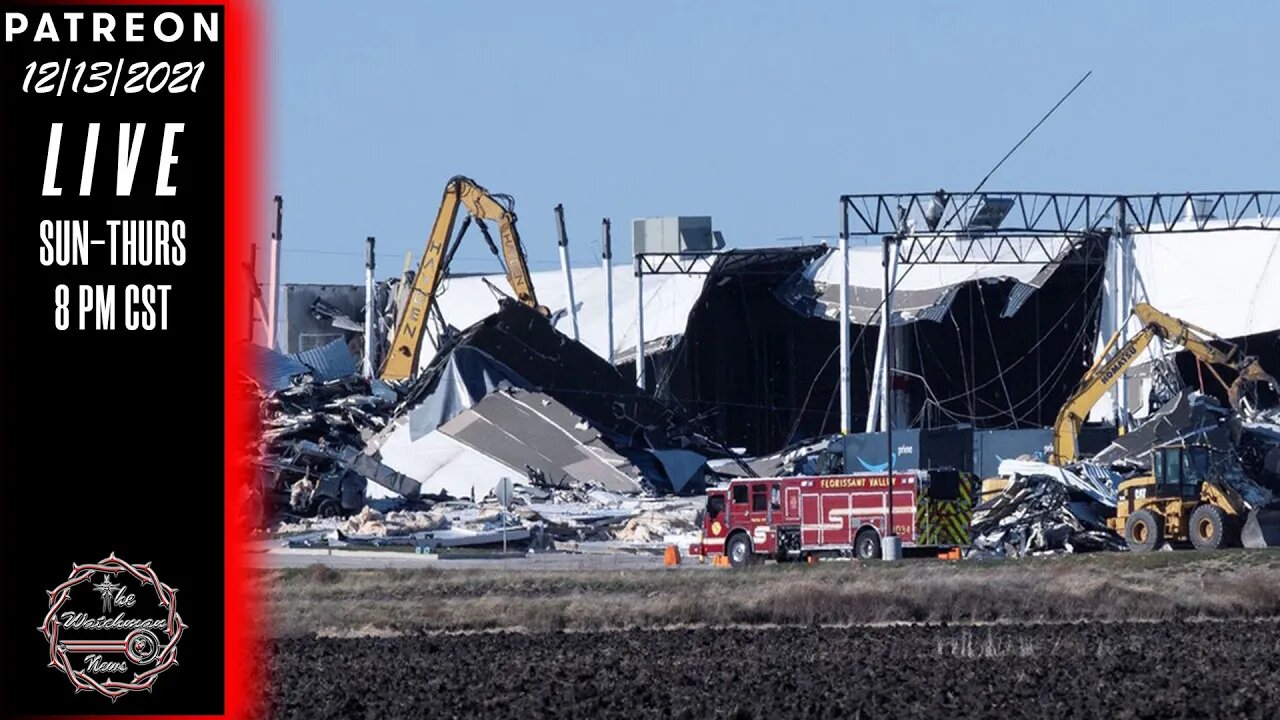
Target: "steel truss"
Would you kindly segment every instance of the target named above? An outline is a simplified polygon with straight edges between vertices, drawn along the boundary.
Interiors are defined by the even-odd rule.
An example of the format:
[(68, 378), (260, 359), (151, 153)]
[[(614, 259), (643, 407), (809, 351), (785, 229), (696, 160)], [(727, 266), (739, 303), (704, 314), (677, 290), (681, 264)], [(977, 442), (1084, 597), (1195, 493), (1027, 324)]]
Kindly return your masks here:
[(907, 264), (930, 263), (1040, 264), (1060, 261), (1085, 239), (1134, 234), (1208, 232), (1243, 229), (1280, 230), (1280, 191), (1209, 192), (1127, 195), (1009, 191), (950, 194), (940, 191), (932, 193), (884, 193), (841, 196), (844, 233), (850, 238), (899, 238), (899, 261)]
[[(639, 253), (635, 255), (635, 274), (639, 276), (660, 275), (708, 275), (718, 261), (721, 265), (722, 270), (739, 274), (757, 274), (755, 271), (740, 267), (763, 260), (766, 264), (772, 261), (795, 257), (797, 248), (767, 249), (739, 249), (724, 251), (688, 251), (677, 253)], [(771, 274), (776, 271), (760, 270), (759, 274)]]

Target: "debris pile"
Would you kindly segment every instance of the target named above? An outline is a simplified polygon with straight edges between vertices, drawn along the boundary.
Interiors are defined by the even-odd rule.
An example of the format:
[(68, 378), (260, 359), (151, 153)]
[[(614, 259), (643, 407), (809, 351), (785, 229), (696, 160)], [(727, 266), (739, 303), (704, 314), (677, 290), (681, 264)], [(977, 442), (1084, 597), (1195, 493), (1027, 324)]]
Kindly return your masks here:
[(1001, 464), (1000, 475), (1012, 478), (1009, 485), (998, 495), (982, 503), (974, 510), (970, 526), (975, 549), (983, 553), (1015, 556), (1056, 551), (1077, 552), (1125, 549), (1124, 540), (1108, 528), (1103, 518), (1106, 507), (1115, 507), (1115, 489), (1106, 479), (1106, 470), (1085, 464), (1077, 467), (1081, 472), (1033, 461), (1011, 460)]
[(1149, 474), (1153, 448), (1180, 443), (1207, 447), (1213, 450), (1217, 461), (1214, 470), (1224, 483), (1240, 494), (1251, 509), (1272, 504), (1280, 491), (1280, 472), (1267, 471), (1270, 463), (1280, 471), (1280, 409), (1252, 413), (1248, 418), (1234, 413), (1211, 396), (1198, 392), (1183, 392), (1176, 395), (1138, 427), (1119, 437), (1093, 458), (1093, 462), (1108, 466), (1123, 479)]
[(1116, 505), (1116, 487), (1125, 480), (1151, 474), (1153, 448), (1182, 443), (1215, 449), (1212, 475), (1240, 495), (1249, 510), (1272, 506), (1280, 489), (1280, 410), (1252, 412), (1246, 417), (1233, 413), (1213, 398), (1198, 392), (1180, 392), (1139, 426), (1121, 436), (1087, 462), (1076, 463), (1065, 468), (1028, 460), (1004, 460), (998, 473), (1011, 481), (1001, 493), (976, 508), (970, 525), (975, 547), (979, 552), (1016, 555), (1050, 551), (1124, 550), (1125, 542), (1102, 521)]
[[(401, 387), (402, 398), (387, 429), (370, 441), (390, 465), (426, 483), (433, 479), (414, 472), (428, 466), (422, 459), (441, 437), (489, 460), (488, 467), (508, 468), (513, 477), (538, 475), (554, 486), (569, 487), (587, 484), (618, 492), (697, 494), (705, 487), (706, 459), (728, 455), (691, 418), (640, 390), (607, 361), (558, 331), (540, 313), (519, 303), (503, 302), (498, 312), (450, 337), (419, 376)], [(458, 484), (434, 488), (462, 495), (472, 483), (483, 493), (500, 478), (494, 472), (487, 485), (470, 477), (461, 477)]]
[(479, 502), (455, 499), (382, 502), (380, 509), (369, 504), (348, 518), (306, 518), (277, 522), (271, 533), (297, 547), (410, 546), (424, 548), (493, 548), (505, 542), (510, 546), (576, 551), (585, 549), (581, 542), (602, 550), (615, 549), (660, 551), (669, 543), (686, 547), (697, 539), (697, 514), (701, 506), (700, 498), (628, 496), (590, 487), (550, 492), (528, 485), (516, 484), (512, 508), (505, 514), (491, 496)]
[[(258, 396), (260, 433), (253, 457), (266, 498), (273, 498), (276, 509), (287, 505), (291, 514), (333, 516), (360, 509), (364, 505), (366, 481), (373, 481), (407, 497), (418, 494), (418, 482), (389, 468), (362, 452), (368, 439), (388, 424), (398, 398), (393, 390), (352, 374), (324, 381), (323, 365), (318, 369), (299, 360), (300, 356), (273, 354), (279, 358), (298, 361), (299, 369), (284, 375), (288, 385), (282, 385), (279, 373), (259, 383)], [(331, 344), (337, 351), (346, 352), (344, 346)], [(285, 365), (279, 359), (269, 368)]]
[(1236, 448), (1240, 463), (1245, 473), (1259, 484), (1275, 495), (1280, 496), (1280, 408), (1275, 408), (1268, 411), (1256, 413), (1251, 417), (1240, 422)]

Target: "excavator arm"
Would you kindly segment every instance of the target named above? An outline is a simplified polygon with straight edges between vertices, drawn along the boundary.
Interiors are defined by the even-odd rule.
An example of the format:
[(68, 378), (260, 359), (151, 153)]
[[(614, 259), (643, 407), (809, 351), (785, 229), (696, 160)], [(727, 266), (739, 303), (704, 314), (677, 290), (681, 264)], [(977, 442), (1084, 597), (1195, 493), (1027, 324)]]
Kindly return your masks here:
[(508, 280), (519, 302), (535, 308), (539, 307), (516, 226), (513, 200), (508, 195), (492, 194), (473, 180), (462, 176), (455, 176), (448, 182), (412, 287), (394, 334), (390, 350), (379, 375), (384, 381), (408, 378), (416, 373), (419, 353), (427, 326), (426, 321), (451, 255), (447, 252), (459, 210), (464, 207), (470, 218), (484, 229), (484, 221), (491, 220), (497, 223)]
[[(1142, 328), (1117, 350), (1120, 332), (1112, 336), (1096, 361), (1085, 374), (1073, 394), (1059, 411), (1054, 427), (1052, 463), (1062, 465), (1076, 460), (1078, 435), (1087, 415), (1102, 396), (1112, 388), (1122, 374), (1156, 337), (1181, 346), (1203, 361), (1215, 379), (1227, 389), (1231, 405), (1238, 413), (1241, 409), (1245, 387), (1261, 381), (1277, 390), (1277, 381), (1264, 371), (1255, 358), (1243, 355), (1234, 345), (1226, 352), (1211, 343), (1225, 344), (1224, 340), (1208, 331), (1164, 313), (1145, 303), (1140, 303), (1134, 307), (1134, 313), (1142, 323)], [(1230, 367), (1237, 372), (1237, 378), (1229, 385), (1215, 369), (1217, 365)]]
[(1075, 461), (1080, 429), (1092, 408), (1111, 388), (1129, 365), (1145, 350), (1157, 333), (1156, 326), (1147, 325), (1116, 351), (1120, 333), (1112, 336), (1096, 361), (1088, 370), (1072, 395), (1059, 411), (1054, 425), (1052, 463), (1060, 465)]

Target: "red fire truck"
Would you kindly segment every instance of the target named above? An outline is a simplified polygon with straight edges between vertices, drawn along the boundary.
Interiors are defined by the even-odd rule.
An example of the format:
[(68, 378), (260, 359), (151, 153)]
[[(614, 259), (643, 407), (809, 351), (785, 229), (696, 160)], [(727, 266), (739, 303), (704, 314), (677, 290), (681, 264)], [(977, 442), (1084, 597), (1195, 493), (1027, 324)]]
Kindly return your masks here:
[[(813, 556), (853, 554), (865, 560), (880, 557), (882, 539), (890, 526), (890, 476), (886, 473), (856, 473), (839, 475), (736, 479), (724, 487), (709, 490), (702, 520), (702, 540), (690, 548), (691, 555), (726, 555), (731, 565), (740, 566), (771, 557), (781, 562)], [(972, 474), (951, 470), (897, 472), (892, 475), (892, 528), (905, 547), (955, 547), (969, 544), (968, 528), (973, 506), (974, 482)]]

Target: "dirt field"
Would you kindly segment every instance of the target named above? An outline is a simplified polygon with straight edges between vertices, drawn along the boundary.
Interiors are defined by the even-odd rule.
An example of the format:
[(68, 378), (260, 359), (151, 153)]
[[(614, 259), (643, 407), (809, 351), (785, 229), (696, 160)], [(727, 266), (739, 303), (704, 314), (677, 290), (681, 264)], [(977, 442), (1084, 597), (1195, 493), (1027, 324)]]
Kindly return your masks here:
[(538, 572), (449, 570), (337, 570), (320, 566), (262, 573), (272, 637), (270, 716), (286, 718), (511, 717), (745, 718), (758, 717), (1280, 717), (1280, 551), (1063, 557), (981, 563), (920, 562), (763, 567), (747, 571)]
[(908, 622), (1112, 620), (1179, 620), (1190, 617), (1249, 618), (1280, 616), (1280, 551), (1234, 551), (1218, 553), (1157, 553), (1144, 556), (1119, 554), (982, 562), (827, 563), (817, 567), (768, 565), (754, 570), (541, 572), (424, 569), (406, 570), (336, 570), (323, 566), (263, 573), (272, 634), (285, 636), (355, 632), (485, 629), (586, 630), (683, 625), (791, 625)]
[(276, 641), (272, 666), (274, 715), (281, 718), (524, 717), (731, 718), (780, 717), (955, 717), (1276, 718), (1280, 713), (1280, 626), (1267, 620), (1236, 624), (1226, 622), (949, 627), (634, 630), (611, 632), (487, 633), (351, 639), (294, 638)]

